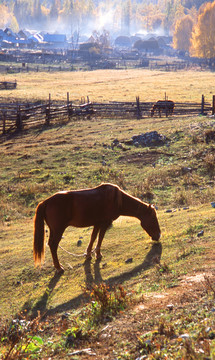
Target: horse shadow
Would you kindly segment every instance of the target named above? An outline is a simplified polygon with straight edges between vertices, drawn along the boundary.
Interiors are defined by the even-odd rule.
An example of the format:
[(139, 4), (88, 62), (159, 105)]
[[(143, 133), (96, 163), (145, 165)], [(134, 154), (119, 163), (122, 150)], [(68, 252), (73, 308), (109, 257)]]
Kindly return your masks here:
[(56, 286), (62, 275), (62, 273), (55, 273), (55, 274), (51, 279), (49, 282), (45, 291), (41, 298), (37, 301), (33, 307), (31, 307), (31, 303), (29, 300), (25, 302), (23, 306), (22, 307), (21, 313), (23, 312), (31, 318), (35, 318), (39, 315), (45, 316), (47, 309), (47, 303), (50, 296)]
[[(159, 243), (154, 243), (142, 263), (130, 270), (119, 275), (103, 280), (102, 277), (100, 267), (101, 261), (97, 260), (93, 265), (89, 260), (84, 261), (85, 283), (87, 289), (91, 288), (93, 284), (98, 284), (103, 282), (109, 285), (115, 285), (123, 282), (137, 275), (141, 271), (145, 271), (159, 262), (161, 257), (162, 251), (162, 245), (159, 241)], [(42, 299), (37, 303), (32, 311), (44, 310), (43, 311), (47, 317), (57, 313), (66, 312), (72, 309), (79, 307), (81, 303), (85, 303), (87, 300), (83, 293), (65, 303), (59, 305), (54, 308), (47, 310), (45, 307), (47, 302), (45, 293)], [(93, 267), (93, 272), (91, 271)], [(42, 304), (42, 309), (40, 308)], [(53, 282), (54, 285), (54, 279)]]
[(121, 283), (135, 276), (141, 271), (146, 270), (155, 265), (155, 263), (159, 263), (160, 261), (161, 256), (162, 252), (162, 245), (159, 241), (159, 243), (154, 243), (141, 264), (130, 270), (119, 275), (111, 277), (106, 280), (103, 280), (101, 275), (100, 266), (101, 260), (96, 260), (93, 267), (94, 277), (92, 274), (92, 266), (90, 261), (86, 260), (84, 264), (84, 267), (86, 279), (85, 284), (86, 282), (86, 287), (89, 288), (94, 284), (98, 284), (103, 282), (109, 284), (107, 285), (111, 285)]

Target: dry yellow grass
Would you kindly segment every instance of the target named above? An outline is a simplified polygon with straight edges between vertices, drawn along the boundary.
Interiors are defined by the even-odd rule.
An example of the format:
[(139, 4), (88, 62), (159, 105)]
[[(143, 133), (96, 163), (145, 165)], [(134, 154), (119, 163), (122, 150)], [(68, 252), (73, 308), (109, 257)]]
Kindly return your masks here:
[(31, 73), (24, 73), (13, 75), (5, 75), (0, 78), (6, 81), (12, 81), (16, 78), (18, 85), (16, 90), (9, 91), (1, 90), (0, 95), (1, 99), (5, 101), (20, 100), (47, 100), (50, 92), (53, 100), (66, 100), (66, 95), (69, 91), (71, 101), (79, 100), (83, 96), (89, 96), (91, 101), (105, 102), (108, 101), (134, 101), (136, 96), (140, 96), (140, 101), (153, 101), (164, 98), (166, 91), (167, 97), (177, 102), (184, 101), (195, 101), (200, 102), (203, 93), (207, 101), (211, 101), (212, 95), (215, 94), (215, 87), (214, 74), (208, 71), (187, 71), (169, 72), (153, 71), (146, 69), (130, 69), (126, 70), (103, 70), (80, 72)]

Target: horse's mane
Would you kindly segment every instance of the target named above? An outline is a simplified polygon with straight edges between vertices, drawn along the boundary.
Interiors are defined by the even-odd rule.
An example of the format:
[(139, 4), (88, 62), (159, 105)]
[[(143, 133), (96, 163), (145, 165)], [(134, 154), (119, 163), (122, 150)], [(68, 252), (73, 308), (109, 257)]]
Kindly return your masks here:
[[(102, 187), (107, 189), (106, 193), (108, 206), (111, 208), (112, 206), (114, 209), (115, 205), (119, 210), (122, 206), (122, 192), (123, 192), (119, 187), (119, 186), (114, 184), (108, 183), (102, 183), (102, 184), (98, 186), (99, 189), (99, 187), (103, 188)], [(109, 189), (110, 191), (107, 190)]]
[(119, 210), (122, 208), (123, 202), (123, 198), (128, 198), (137, 202), (139, 206), (141, 206), (146, 209), (149, 207), (149, 204), (148, 204), (133, 196), (129, 194), (125, 191), (123, 190), (117, 185), (110, 183), (103, 183), (99, 186), (108, 186), (106, 187), (110, 186), (112, 190), (111, 192), (108, 192), (108, 201), (110, 205), (110, 207), (113, 203)]

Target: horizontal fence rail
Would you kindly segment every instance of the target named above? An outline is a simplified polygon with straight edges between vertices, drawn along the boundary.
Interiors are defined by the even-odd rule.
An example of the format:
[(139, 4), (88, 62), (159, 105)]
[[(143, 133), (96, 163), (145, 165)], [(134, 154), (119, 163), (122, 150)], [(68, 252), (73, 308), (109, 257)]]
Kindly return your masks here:
[[(49, 95), (49, 101), (45, 103), (40, 102), (32, 103), (9, 104), (3, 103), (0, 104), (0, 134), (5, 134), (12, 131), (22, 130), (24, 128), (54, 124), (71, 120), (72, 118), (97, 116), (100, 117), (114, 117), (121, 118), (125, 117), (138, 119), (152, 116), (152, 108), (157, 102), (140, 102), (139, 97), (137, 97), (135, 102), (119, 102), (115, 101), (104, 103), (90, 102), (89, 99), (82, 98), (80, 104), (73, 104), (69, 99), (69, 93), (67, 93), (67, 101), (62, 103), (51, 101), (51, 95)], [(184, 103), (178, 102), (174, 103), (174, 108), (173, 113), (168, 112), (167, 100), (159, 101), (164, 106), (158, 111), (154, 110), (153, 117), (159, 117), (185, 115), (189, 116), (202, 114), (203, 115), (215, 112), (215, 96), (213, 96), (212, 104), (206, 103), (203, 94), (201, 103), (189, 102), (191, 103)]]
[(17, 82), (16, 81), (12, 82), (11, 82), (4, 81), (0, 82), (0, 90), (2, 90), (7, 89), (5, 90), (12, 89), (16, 89), (17, 85)]

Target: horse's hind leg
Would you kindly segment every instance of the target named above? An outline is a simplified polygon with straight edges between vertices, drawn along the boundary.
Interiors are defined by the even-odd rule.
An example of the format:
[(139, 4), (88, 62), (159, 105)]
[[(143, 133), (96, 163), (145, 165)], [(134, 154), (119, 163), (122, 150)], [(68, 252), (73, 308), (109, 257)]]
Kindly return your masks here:
[(60, 264), (58, 259), (57, 252), (58, 246), (62, 236), (63, 232), (58, 233), (51, 230), (50, 229), (50, 234), (48, 244), (49, 245), (53, 260), (54, 267), (55, 267), (58, 272), (63, 272), (64, 270), (64, 269), (61, 264)]
[(99, 227), (94, 226), (91, 236), (91, 238), (86, 251), (86, 255), (85, 253), (87, 259), (91, 259), (91, 255), (93, 243), (95, 242), (97, 235), (99, 231)]

